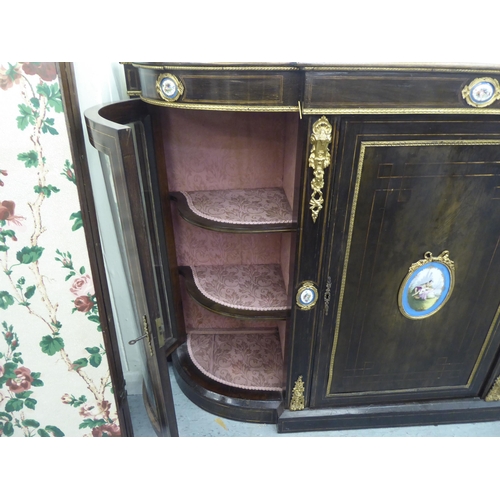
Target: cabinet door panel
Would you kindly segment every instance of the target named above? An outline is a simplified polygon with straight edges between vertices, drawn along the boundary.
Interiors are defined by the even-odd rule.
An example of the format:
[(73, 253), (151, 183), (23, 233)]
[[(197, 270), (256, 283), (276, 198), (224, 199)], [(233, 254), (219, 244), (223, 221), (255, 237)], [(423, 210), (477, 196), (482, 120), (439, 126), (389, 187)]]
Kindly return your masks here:
[[(476, 397), (481, 389), (480, 384), (489, 371), (499, 339), (495, 333), (499, 315), (500, 286), (497, 277), (500, 271), (500, 122), (429, 120), (421, 118), (417, 120), (345, 120), (342, 126), (332, 203), (349, 207), (346, 213), (337, 215), (329, 234), (325, 236), (331, 249), (331, 259), (323, 269), (323, 278), (332, 277), (335, 308), (327, 315), (319, 313), (321, 319), (315, 392), (311, 404), (317, 406), (358, 402), (431, 399), (437, 397)], [(398, 291), (411, 266), (430, 252), (436, 257), (447, 250), (455, 266), (455, 284), (447, 302), (433, 314), (421, 319), (410, 319), (401, 313), (398, 306)], [(435, 279), (433, 297), (441, 291)]]
[[(144, 395), (150, 418), (160, 436), (173, 436), (178, 434), (166, 356), (177, 346), (179, 329), (172, 299), (170, 269), (163, 239), (163, 226), (157, 224), (160, 209), (159, 197), (155, 190), (156, 182), (153, 169), (149, 166), (148, 147), (144, 127), (148, 127), (148, 119), (144, 104), (140, 101), (127, 101), (98, 109), (94, 108), (86, 112), (91, 143), (100, 151), (102, 167), (110, 199), (114, 202), (113, 217), (122, 246), (124, 260), (128, 263), (130, 285), (134, 298), (137, 320), (141, 327), (137, 348), (141, 349), (146, 368), (144, 375)], [(132, 127), (121, 123), (135, 123)]]

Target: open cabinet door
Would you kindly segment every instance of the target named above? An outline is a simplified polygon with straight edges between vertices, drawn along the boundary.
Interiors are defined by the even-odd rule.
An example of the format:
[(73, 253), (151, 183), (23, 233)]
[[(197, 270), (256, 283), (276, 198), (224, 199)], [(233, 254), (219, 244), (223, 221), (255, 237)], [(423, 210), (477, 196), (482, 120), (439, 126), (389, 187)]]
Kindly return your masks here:
[(144, 372), (143, 395), (150, 419), (158, 436), (177, 436), (178, 432), (168, 369), (167, 357), (180, 343), (176, 333), (182, 330), (177, 323), (175, 295), (168, 292), (178, 278), (176, 269), (170, 267), (169, 262), (176, 262), (167, 255), (165, 240), (165, 228), (155, 223), (162, 219), (152, 215), (162, 213), (162, 203), (157, 189), (158, 183), (150, 162), (154, 161), (149, 143), (149, 117), (143, 101), (131, 100), (88, 110), (85, 114), (90, 141), (100, 154), (102, 168), (124, 262), (128, 264), (129, 284), (133, 297), (137, 319), (142, 331), (136, 340), (129, 343), (141, 349), (145, 368)]

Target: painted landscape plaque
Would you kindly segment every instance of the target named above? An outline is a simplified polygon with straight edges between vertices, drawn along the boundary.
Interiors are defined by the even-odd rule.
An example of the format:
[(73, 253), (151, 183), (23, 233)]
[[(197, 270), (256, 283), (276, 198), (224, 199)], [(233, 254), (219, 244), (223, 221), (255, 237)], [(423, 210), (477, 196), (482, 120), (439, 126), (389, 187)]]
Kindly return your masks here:
[(398, 302), (399, 308), (402, 314), (407, 318), (416, 320), (426, 318), (436, 313), (443, 307), (450, 297), (453, 290), (455, 269), (454, 262), (449, 259), (449, 252), (445, 251), (437, 257), (433, 257), (431, 252), (426, 252), (423, 259), (415, 263), (410, 267), (407, 275), (403, 281), (399, 291)]

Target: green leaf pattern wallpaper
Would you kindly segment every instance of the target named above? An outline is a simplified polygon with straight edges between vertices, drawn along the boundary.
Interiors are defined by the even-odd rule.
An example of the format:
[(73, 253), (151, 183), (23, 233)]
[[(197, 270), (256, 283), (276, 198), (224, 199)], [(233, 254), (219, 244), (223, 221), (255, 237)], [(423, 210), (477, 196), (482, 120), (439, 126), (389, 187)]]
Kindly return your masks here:
[(91, 273), (60, 89), (55, 63), (0, 63), (0, 242), (0, 437), (102, 437), (120, 436), (120, 432)]

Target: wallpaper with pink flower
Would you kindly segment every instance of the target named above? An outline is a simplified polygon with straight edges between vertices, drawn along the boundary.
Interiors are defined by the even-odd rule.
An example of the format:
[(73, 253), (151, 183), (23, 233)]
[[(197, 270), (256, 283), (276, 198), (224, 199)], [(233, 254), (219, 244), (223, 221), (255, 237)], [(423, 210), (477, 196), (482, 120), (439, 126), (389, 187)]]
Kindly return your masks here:
[(0, 67), (0, 127), (2, 131), (0, 151), (0, 437), (55, 437), (70, 436), (111, 437), (120, 435), (115, 403), (102, 336), (81, 216), (60, 88), (55, 63), (2, 63)]

